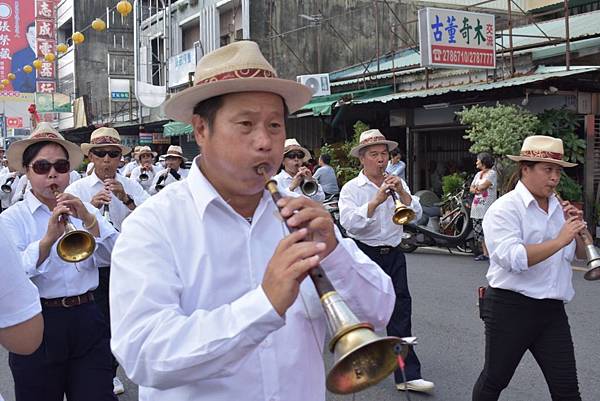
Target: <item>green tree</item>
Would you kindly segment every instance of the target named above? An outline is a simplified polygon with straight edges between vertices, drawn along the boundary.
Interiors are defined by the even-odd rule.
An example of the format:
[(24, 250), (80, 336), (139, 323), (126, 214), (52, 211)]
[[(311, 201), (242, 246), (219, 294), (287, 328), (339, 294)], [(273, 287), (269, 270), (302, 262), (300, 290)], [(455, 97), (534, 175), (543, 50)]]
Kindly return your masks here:
[(539, 120), (534, 114), (518, 106), (498, 103), (494, 106), (482, 106), (476, 105), (458, 112), (461, 123), (469, 126), (466, 131), (465, 139), (469, 139), (472, 143), (469, 151), (475, 154), (482, 152), (488, 152), (493, 156), (496, 162), (496, 168), (499, 178), (501, 193), (507, 189), (505, 185), (514, 169), (514, 164), (504, 156), (512, 154), (519, 154), (522, 143), (525, 137), (535, 134), (539, 126)]
[(577, 163), (585, 163), (586, 142), (585, 139), (579, 137), (576, 132), (580, 125), (576, 112), (563, 108), (559, 109), (547, 109), (538, 115), (539, 123), (538, 132), (543, 135), (551, 136), (562, 139), (564, 148), (565, 159), (570, 162)]

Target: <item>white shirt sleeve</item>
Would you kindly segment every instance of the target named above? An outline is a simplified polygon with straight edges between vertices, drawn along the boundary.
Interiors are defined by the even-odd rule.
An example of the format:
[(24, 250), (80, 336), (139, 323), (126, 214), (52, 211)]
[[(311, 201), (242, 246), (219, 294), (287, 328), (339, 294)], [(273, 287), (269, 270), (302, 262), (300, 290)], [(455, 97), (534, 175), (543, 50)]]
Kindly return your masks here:
[(368, 202), (361, 202), (359, 197), (353, 195), (361, 189), (352, 182), (350, 182), (342, 187), (338, 203), (340, 214), (340, 224), (351, 234), (358, 237), (371, 236), (379, 231), (379, 226), (374, 217), (368, 217)]
[(516, 210), (507, 208), (491, 207), (484, 216), (482, 225), (484, 233), (484, 239), (491, 258), (497, 265), (509, 272), (518, 273), (528, 270), (528, 259), (523, 239), (523, 235), (520, 224), (520, 219)]
[(10, 327), (28, 320), (41, 312), (41, 308), (39, 296), (37, 289), (26, 276), (23, 272), (18, 254), (14, 245), (13, 245), (4, 229), (0, 225), (0, 255), (2, 255), (2, 262), (0, 265), (0, 328)]
[[(177, 255), (173, 255), (155, 221), (139, 218), (135, 212), (125, 223), (113, 252), (111, 267), (110, 297), (112, 334), (111, 345), (114, 354), (130, 378), (139, 385), (163, 389), (177, 387), (194, 381), (227, 377), (235, 373), (254, 350), (270, 333), (282, 327), (286, 322), (272, 307), (261, 286), (251, 289), (230, 303), (219, 306), (211, 310), (197, 309), (191, 314), (185, 314), (181, 308), (181, 296), (184, 284), (177, 271)], [(143, 269), (138, 268), (140, 260), (144, 261)], [(142, 298), (135, 294), (152, 294)], [(221, 330), (210, 329), (217, 327)]]

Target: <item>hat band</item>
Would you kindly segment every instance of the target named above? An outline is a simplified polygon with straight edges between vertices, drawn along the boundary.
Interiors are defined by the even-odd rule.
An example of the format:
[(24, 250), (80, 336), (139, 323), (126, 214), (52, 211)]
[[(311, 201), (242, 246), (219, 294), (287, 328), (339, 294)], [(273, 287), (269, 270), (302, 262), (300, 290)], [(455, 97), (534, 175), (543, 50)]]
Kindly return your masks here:
[(170, 156), (183, 157), (183, 154), (178, 152), (175, 152), (171, 151), (173, 152), (169, 152), (164, 156)]
[(555, 152), (546, 151), (538, 150), (525, 150), (520, 152), (520, 155), (526, 157), (541, 158), (552, 159), (560, 161), (562, 161), (563, 155), (563, 154)]
[(385, 137), (381, 136), (372, 136), (374, 137), (367, 138), (361, 141), (360, 140), (360, 145), (370, 144), (370, 143), (386, 141)]
[(53, 133), (47, 132), (39, 132), (41, 133), (36, 133), (32, 135), (31, 134), (31, 139), (39, 139), (44, 138), (57, 139), (61, 139), (59, 136)]
[(268, 70), (256, 68), (249, 69), (242, 69), (230, 71), (224, 73), (218, 74), (208, 78), (196, 82), (195, 86), (202, 84), (233, 79), (254, 78), (271, 78), (275, 77), (274, 72)]
[(108, 136), (100, 136), (102, 137), (97, 137), (92, 139), (90, 142), (95, 145), (100, 144), (115, 144), (120, 145), (120, 140), (114, 137)]

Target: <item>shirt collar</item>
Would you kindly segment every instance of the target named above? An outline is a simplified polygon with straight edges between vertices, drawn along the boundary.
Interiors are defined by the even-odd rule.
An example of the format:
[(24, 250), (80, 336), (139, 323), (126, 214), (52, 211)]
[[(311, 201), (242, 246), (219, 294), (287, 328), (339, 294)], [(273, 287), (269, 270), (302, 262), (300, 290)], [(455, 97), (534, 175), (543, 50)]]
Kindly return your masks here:
[(362, 186), (370, 184), (374, 185), (376, 184), (372, 183), (364, 173), (362, 169), (359, 173), (359, 174), (357, 177), (357, 184), (360, 186)]
[(29, 210), (32, 215), (40, 208), (46, 208), (46, 211), (50, 209), (44, 204), (33, 194), (31, 190), (29, 190), (25, 193), (23, 202), (25, 202)]
[[(201, 217), (203, 217), (208, 206), (213, 202), (219, 202), (233, 212), (234, 212), (230, 205), (225, 201), (199, 169), (198, 164), (200, 156), (196, 156), (193, 161), (187, 177), (184, 182), (187, 184), (195, 204)], [(260, 203), (270, 200), (270, 195), (265, 189)]]
[[(516, 185), (515, 190), (521, 200), (526, 208), (530, 206), (533, 202), (537, 203), (534, 197), (525, 185), (519, 180)], [(552, 214), (554, 212), (555, 208), (559, 206), (559, 203), (557, 199), (555, 193), (549, 198), (548, 215)]]

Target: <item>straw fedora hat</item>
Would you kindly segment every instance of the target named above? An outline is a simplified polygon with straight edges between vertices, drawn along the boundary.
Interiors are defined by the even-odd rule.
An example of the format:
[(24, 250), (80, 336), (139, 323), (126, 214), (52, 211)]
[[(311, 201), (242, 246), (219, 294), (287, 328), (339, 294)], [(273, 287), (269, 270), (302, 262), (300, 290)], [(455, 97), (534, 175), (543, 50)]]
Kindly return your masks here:
[(170, 157), (177, 157), (181, 158), (184, 162), (188, 159), (183, 156), (183, 152), (181, 146), (174, 145), (170, 145), (168, 149), (166, 154), (160, 156), (165, 158)]
[(138, 151), (134, 150), (135, 156), (138, 159), (140, 159), (141, 155), (146, 154), (151, 154), (153, 158), (157, 156), (157, 152), (151, 151), (153, 150), (149, 147), (151, 146), (136, 146), (137, 150)]
[(383, 134), (377, 129), (371, 129), (361, 133), (359, 140), (359, 144), (351, 149), (350, 155), (355, 157), (359, 157), (359, 151), (364, 148), (369, 146), (382, 144), (388, 146), (388, 152), (398, 147), (398, 143), (394, 141), (387, 140)]
[(9, 170), (14, 171), (25, 172), (22, 159), (24, 151), (32, 144), (40, 142), (53, 142), (59, 144), (66, 149), (71, 168), (77, 168), (82, 162), (84, 156), (78, 145), (66, 140), (49, 122), (40, 122), (28, 138), (14, 142), (8, 147), (7, 155)]
[(106, 127), (102, 127), (93, 131), (90, 138), (90, 143), (85, 143), (81, 145), (81, 149), (85, 155), (89, 155), (89, 151), (94, 148), (109, 146), (113, 146), (118, 147), (121, 149), (123, 156), (131, 152), (131, 148), (121, 144), (121, 139), (118, 131), (113, 128)]
[(277, 73), (261, 53), (257, 43), (250, 41), (238, 41), (218, 49), (202, 57), (195, 70), (194, 86), (174, 95), (165, 103), (165, 113), (170, 119), (191, 123), (195, 105), (204, 100), (221, 95), (242, 92), (267, 92), (279, 95), (284, 99), (290, 113), (297, 111), (311, 99), (312, 93), (308, 87), (291, 80), (277, 78)]
[(557, 164), (563, 167), (573, 167), (577, 165), (576, 163), (571, 163), (563, 160), (564, 152), (562, 139), (547, 136), (535, 135), (524, 139), (519, 156), (511, 155), (507, 155), (508, 158), (516, 162), (525, 161), (544, 162)]
[(303, 152), (305, 156), (302, 160), (303, 162), (307, 162), (311, 157), (310, 152), (305, 148), (300, 145), (296, 139), (292, 138), (288, 139), (286, 139), (284, 145), (284, 150), (283, 152), (284, 156), (288, 153), (294, 150), (299, 150)]

